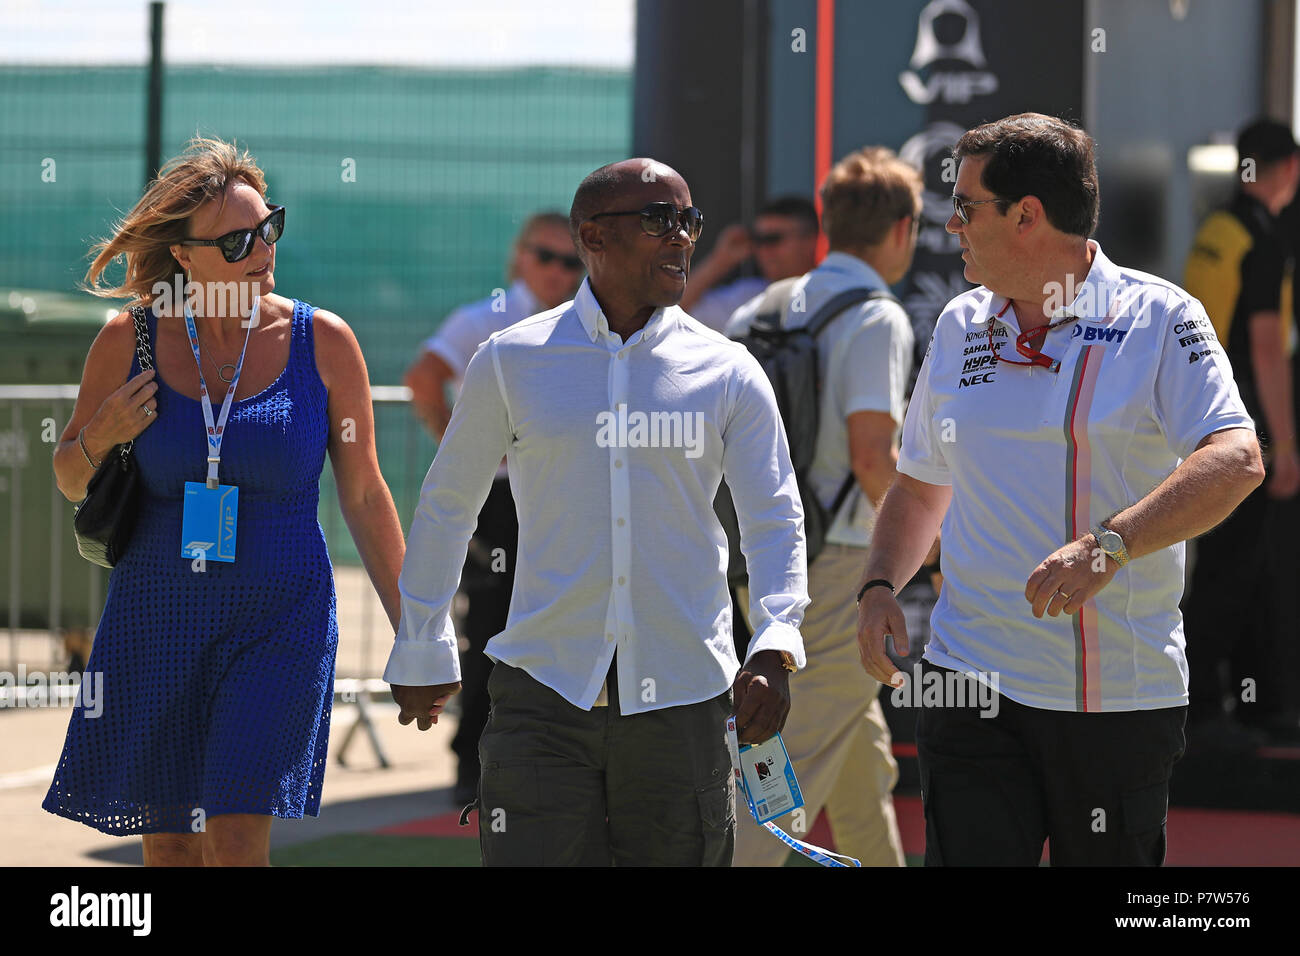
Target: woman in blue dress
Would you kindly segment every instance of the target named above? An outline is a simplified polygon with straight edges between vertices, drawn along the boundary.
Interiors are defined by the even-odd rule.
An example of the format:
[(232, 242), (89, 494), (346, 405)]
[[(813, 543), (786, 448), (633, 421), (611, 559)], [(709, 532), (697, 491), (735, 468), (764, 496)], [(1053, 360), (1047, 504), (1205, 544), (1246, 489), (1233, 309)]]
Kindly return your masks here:
[[(79, 502), (98, 464), (117, 444), (132, 440), (143, 483), (137, 529), (114, 571), (87, 670), (103, 681), (102, 713), (76, 707), (44, 809), (114, 835), (143, 834), (146, 865), (267, 865), (271, 819), (318, 814), (327, 749), (337, 635), (333, 572), (317, 516), (320, 473), (329, 453), (344, 518), (392, 625), (399, 621), (398, 577), (405, 551), (400, 522), (376, 460), (371, 399), (365, 363), (353, 333), (339, 316), (274, 293), (275, 243), (284, 229), (285, 210), (267, 203), (265, 178), (249, 154), (218, 140), (196, 140), (164, 169), (98, 252), (86, 278), (91, 291), (145, 305), (154, 369), (141, 371), (130, 309), (108, 321), (90, 349), (75, 409), (54, 456), (55, 477), (64, 496)], [(238, 488), (233, 563), (211, 541), (197, 549), (181, 538), (188, 498), (213, 485)], [(121, 254), (126, 257), (126, 281), (113, 289), (101, 285), (105, 268)]]

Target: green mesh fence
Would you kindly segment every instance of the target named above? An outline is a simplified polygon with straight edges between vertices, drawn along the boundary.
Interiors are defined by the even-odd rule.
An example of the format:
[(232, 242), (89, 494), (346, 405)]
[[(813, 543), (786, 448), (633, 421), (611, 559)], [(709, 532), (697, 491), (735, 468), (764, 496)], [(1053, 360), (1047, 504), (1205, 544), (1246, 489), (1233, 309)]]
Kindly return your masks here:
[[(556, 67), (468, 70), (361, 67), (250, 68), (168, 66), (164, 77), (163, 158), (176, 154), (195, 132), (235, 140), (253, 152), (268, 177), (270, 199), (288, 207), (286, 234), (277, 247), (277, 292), (338, 312), (356, 330), (374, 384), (397, 384), (420, 344), (455, 306), (503, 287), (508, 245), (525, 217), (544, 207), (566, 210), (579, 179), (598, 165), (627, 156), (631, 140), (631, 71)], [(0, 287), (70, 291), (85, 272), (87, 247), (138, 199), (143, 187), (146, 72), (142, 67), (0, 67)], [(380, 461), (406, 524), (434, 447), (402, 407), (378, 412)], [(328, 477), (322, 488), (322, 516), (336, 561), (356, 560), (350, 537), (335, 512), (334, 491)]]

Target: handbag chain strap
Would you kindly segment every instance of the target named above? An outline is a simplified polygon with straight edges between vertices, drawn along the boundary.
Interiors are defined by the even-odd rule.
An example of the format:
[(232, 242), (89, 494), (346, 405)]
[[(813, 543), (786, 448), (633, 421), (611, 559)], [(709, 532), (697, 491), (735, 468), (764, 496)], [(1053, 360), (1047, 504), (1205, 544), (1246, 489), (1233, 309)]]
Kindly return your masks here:
[[(136, 355), (141, 371), (154, 369), (151, 351), (145, 309), (140, 306), (132, 306), (131, 311), (134, 323), (136, 344)], [(133, 439), (120, 446), (122, 460), (125, 461), (133, 446)]]

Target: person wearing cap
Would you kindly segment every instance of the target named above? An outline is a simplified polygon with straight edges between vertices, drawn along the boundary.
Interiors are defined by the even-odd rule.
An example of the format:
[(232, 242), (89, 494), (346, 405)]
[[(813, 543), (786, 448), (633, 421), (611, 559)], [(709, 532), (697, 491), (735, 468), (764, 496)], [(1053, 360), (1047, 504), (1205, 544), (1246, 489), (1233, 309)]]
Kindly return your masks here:
[[(1252, 750), (1263, 735), (1243, 728), (1278, 729), (1287, 719), (1287, 673), (1273, 663), (1288, 659), (1280, 642), (1296, 640), (1294, 617), (1285, 611), (1294, 582), (1280, 579), (1282, 550), (1295, 546), (1280, 534), (1282, 512), (1300, 489), (1300, 459), (1297, 455), (1294, 392), (1290, 364), (1297, 340), (1292, 309), (1293, 256), (1279, 221), (1280, 212), (1294, 199), (1300, 179), (1300, 154), (1289, 126), (1263, 118), (1241, 129), (1238, 140), (1240, 182), (1231, 203), (1210, 215), (1197, 232), (1185, 269), (1185, 289), (1201, 301), (1230, 363), (1245, 406), (1258, 425), (1266, 452), (1268, 478), (1227, 520), (1200, 541), (1184, 610), (1191, 671), (1190, 736), (1192, 748)], [(1208, 343), (1205, 330), (1184, 327), (1181, 338), (1203, 350)], [(1242, 695), (1242, 680), (1252, 680), (1257, 693)], [(1238, 701), (1232, 714), (1224, 709), (1225, 694)], [(1300, 729), (1291, 713), (1292, 737)], [(1221, 669), (1229, 663), (1227, 684)]]
[[(1022, 113), (967, 131), (955, 145), (954, 213), (945, 228), (959, 240), (967, 279), (981, 285), (951, 300), (939, 317), (904, 420), (897, 478), (882, 502), (858, 595), (860, 653), (868, 674), (900, 688), (902, 678), (886, 654), (889, 639), (900, 656), (910, 651), (905, 617), (892, 591), (918, 571), (942, 525), (942, 588), (920, 670), (923, 693), (907, 688), (918, 707), (917, 745), (929, 865), (1037, 865), (1049, 840), (1052, 865), (1161, 865), (1165, 856), (1169, 781), (1186, 744), (1187, 666), (1179, 601), (1183, 589), (1184, 542), (1219, 524), (1264, 478), (1258, 440), (1200, 302), (1170, 282), (1112, 263), (1091, 236), (1100, 210), (1092, 137), (1058, 118)], [(1204, 342), (1183, 342), (1186, 327), (1209, 330)]]

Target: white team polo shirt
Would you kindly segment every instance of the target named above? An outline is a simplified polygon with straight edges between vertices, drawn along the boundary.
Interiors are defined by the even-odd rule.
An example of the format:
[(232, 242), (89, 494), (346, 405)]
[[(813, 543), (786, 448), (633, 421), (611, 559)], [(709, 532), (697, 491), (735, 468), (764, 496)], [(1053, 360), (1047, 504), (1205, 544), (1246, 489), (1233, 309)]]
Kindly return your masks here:
[(1006, 299), (980, 287), (953, 299), (940, 316), (905, 419), (898, 471), (924, 482), (953, 487), (952, 501), (942, 524), (944, 587), (933, 613), (926, 659), (961, 672), (998, 672), (1001, 693), (1025, 706), (1083, 712), (1144, 710), (1186, 705), (1188, 672), (1179, 602), (1184, 587), (1184, 543), (1135, 559), (1116, 573), (1108, 585), (1075, 615), (1035, 619), (1023, 594), (1029, 574), (1051, 553), (1147, 495), (1209, 434), (1230, 427), (1255, 428), (1238, 395), (1229, 365), (1200, 302), (1165, 279), (1114, 265), (1091, 240), (1094, 259), (1088, 276), (1059, 315), (1080, 318), (1048, 333), (1041, 352), (1060, 361), (1060, 371), (1009, 365), (991, 357), (989, 328), (1004, 357), (1025, 361), (1014, 349), (1019, 323)]

